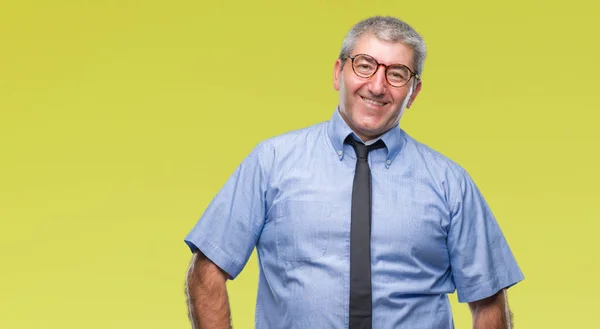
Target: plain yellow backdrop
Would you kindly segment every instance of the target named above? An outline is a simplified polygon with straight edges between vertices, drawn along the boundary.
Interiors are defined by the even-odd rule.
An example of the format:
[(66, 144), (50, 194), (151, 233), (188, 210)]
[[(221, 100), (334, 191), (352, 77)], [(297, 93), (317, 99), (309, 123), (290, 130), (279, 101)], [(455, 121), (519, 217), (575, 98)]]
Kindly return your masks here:
[[(589, 1), (548, 1), (506, 0), (501, 2), (461, 1), (231, 1), (153, 0), (9, 1), (0, 2), (0, 328), (188, 328), (184, 292), (184, 275), (191, 255), (182, 240), (233, 170), (259, 140), (329, 119), (338, 101), (332, 86), (332, 71), (343, 37), (352, 24), (371, 15), (394, 15), (406, 20), (424, 36), (429, 52), (423, 77), (423, 89), (414, 106), (406, 112), (400, 125), (417, 139), (444, 153), (469, 171), (488, 200), (527, 279), (508, 292), (517, 328), (598, 328), (599, 176), (598, 89), (599, 83), (598, 6)], [(252, 328), (257, 281), (257, 264), (254, 255), (239, 278), (229, 283), (234, 325), (238, 329)], [(452, 297), (457, 329), (470, 327), (469, 308)]]

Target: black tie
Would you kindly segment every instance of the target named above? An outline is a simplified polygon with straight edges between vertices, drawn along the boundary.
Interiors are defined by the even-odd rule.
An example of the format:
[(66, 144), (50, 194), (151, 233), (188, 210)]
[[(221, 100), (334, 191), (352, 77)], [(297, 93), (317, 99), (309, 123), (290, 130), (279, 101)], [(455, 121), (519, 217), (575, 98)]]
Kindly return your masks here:
[(357, 155), (356, 169), (353, 183), (351, 212), (350, 283), (349, 329), (372, 329), (372, 301), (371, 270), (370, 236), (371, 230), (371, 174), (368, 162), (368, 152), (374, 149), (381, 148), (385, 146), (381, 140), (369, 146), (364, 145), (350, 136), (345, 141), (352, 145)]

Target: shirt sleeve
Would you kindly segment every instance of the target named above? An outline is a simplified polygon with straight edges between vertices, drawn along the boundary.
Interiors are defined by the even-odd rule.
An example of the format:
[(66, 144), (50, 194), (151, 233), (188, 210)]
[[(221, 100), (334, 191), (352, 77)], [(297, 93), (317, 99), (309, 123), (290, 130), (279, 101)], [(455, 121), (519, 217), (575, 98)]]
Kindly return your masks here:
[(459, 302), (473, 302), (493, 295), (502, 289), (507, 288), (524, 279), (523, 275), (496, 220), (476, 185), (465, 171), (461, 169), (461, 174), (458, 192), (452, 213), (448, 239), (448, 247), (453, 279), (457, 290)]
[(193, 252), (199, 250), (233, 279), (240, 273), (247, 262), (255, 246), (263, 226), (265, 217), (265, 198), (267, 182), (266, 172), (261, 159), (264, 153), (264, 142), (256, 147), (243, 161), (229, 178), (202, 215), (194, 227), (185, 238), (185, 242)]

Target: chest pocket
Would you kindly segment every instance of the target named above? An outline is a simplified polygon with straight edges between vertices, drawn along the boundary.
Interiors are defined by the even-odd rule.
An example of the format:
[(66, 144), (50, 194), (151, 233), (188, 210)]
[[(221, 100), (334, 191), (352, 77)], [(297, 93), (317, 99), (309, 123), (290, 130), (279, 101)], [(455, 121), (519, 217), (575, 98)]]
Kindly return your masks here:
[(331, 211), (331, 204), (326, 202), (312, 201), (283, 201), (274, 206), (273, 211), (276, 230), (276, 242), (277, 254), (280, 259), (284, 261), (295, 262), (316, 260), (324, 255), (327, 249), (329, 240), (329, 219)]

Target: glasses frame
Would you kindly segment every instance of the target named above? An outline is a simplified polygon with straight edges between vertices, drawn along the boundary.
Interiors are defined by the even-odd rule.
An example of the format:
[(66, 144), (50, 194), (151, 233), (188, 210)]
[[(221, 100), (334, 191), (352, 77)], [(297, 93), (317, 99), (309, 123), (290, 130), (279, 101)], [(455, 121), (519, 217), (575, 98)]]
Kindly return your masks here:
[[(366, 54), (357, 54), (353, 56), (348, 56), (347, 58), (351, 59), (351, 66), (354, 73), (359, 77), (368, 79), (375, 75), (379, 69), (380, 66), (384, 66), (385, 69), (384, 74), (386, 81), (389, 85), (393, 87), (398, 88), (408, 85), (413, 77), (417, 80), (421, 79), (418, 74), (414, 72), (407, 66), (403, 64), (392, 64), (388, 65), (378, 62), (373, 56)], [(388, 79), (387, 75), (387, 71), (390, 66), (401, 66), (406, 68), (410, 72), (410, 76), (406, 83), (398, 86), (392, 84)], [(375, 70), (370, 76), (366, 76), (358, 74), (355, 69), (354, 64), (354, 59), (359, 56), (365, 56), (373, 60), (377, 66)]]

